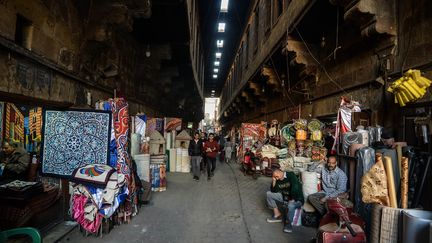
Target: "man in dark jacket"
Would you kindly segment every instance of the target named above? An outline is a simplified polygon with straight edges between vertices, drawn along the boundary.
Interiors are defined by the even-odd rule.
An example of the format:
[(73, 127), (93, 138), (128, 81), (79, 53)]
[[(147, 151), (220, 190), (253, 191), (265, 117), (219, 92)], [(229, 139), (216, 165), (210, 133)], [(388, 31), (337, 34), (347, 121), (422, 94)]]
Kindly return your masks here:
[(278, 222), (282, 222), (282, 214), (278, 208), (277, 203), (288, 203), (288, 216), (287, 221), (284, 228), (284, 232), (288, 233), (292, 232), (292, 225), (291, 225), (294, 215), (295, 209), (300, 208), (304, 201), (302, 187), (299, 181), (293, 172), (284, 172), (279, 169), (274, 169), (272, 177), (272, 182), (271, 186), (270, 191), (267, 191), (267, 203), (269, 207), (273, 210), (273, 216), (266, 221), (270, 223)]
[(191, 140), (189, 144), (189, 156), (191, 156), (193, 179), (197, 181), (199, 180), (200, 170), (200, 163), (202, 159), (203, 147), (203, 142), (200, 138), (200, 135), (197, 131), (194, 135), (194, 139)]
[(214, 139), (214, 134), (212, 133), (209, 134), (209, 139), (204, 144), (204, 150), (206, 153), (207, 162), (207, 166), (208, 180), (210, 180), (214, 173), (214, 172), (216, 165), (216, 158), (219, 151), (219, 145)]
[(29, 165), (30, 161), (30, 157), (26, 150), (19, 144), (14, 142), (4, 142), (2, 149), (5, 157), (0, 160), (0, 165), (3, 169), (0, 176), (1, 180), (6, 180), (8, 181), (17, 179), (21, 180), (25, 180), (26, 176), (27, 169)]

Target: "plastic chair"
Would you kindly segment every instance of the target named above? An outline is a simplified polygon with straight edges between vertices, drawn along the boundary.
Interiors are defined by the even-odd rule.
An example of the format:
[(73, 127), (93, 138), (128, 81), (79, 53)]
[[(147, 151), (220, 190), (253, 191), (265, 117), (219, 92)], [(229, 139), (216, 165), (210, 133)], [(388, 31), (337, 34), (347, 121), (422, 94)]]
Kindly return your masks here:
[(0, 242), (6, 242), (6, 240), (12, 236), (21, 235), (26, 235), (31, 237), (33, 243), (41, 243), (42, 241), (41, 235), (37, 229), (30, 227), (21, 227), (23, 228), (9, 229), (11, 230), (0, 231)]

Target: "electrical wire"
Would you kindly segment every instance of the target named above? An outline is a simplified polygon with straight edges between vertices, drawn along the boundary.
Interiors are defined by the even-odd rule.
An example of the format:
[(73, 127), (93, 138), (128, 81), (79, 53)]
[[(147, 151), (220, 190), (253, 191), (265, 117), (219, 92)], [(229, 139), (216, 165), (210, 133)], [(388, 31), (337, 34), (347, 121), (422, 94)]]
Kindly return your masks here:
[[(272, 57), (270, 57), (270, 60), (272, 64), (273, 68), (275, 71), (277, 77), (280, 84), (282, 85), (281, 79), (280, 78), (276, 67), (273, 61)], [(283, 92), (283, 97), (289, 98), (288, 99), (292, 105), (293, 106), (295, 106), (295, 104), (289, 96), (286, 90), (284, 89), (286, 88), (282, 88)]]
[(300, 33), (296, 27), (294, 27), (294, 28), (305, 46), (307, 50), (311, 56), (319, 66), (324, 72), (325, 74), (334, 85), (338, 87), (341, 91), (348, 95), (348, 94), (345, 89), (335, 81), (333, 79), (329, 74), (326, 69), (317, 59), (309, 48), (307, 44)]

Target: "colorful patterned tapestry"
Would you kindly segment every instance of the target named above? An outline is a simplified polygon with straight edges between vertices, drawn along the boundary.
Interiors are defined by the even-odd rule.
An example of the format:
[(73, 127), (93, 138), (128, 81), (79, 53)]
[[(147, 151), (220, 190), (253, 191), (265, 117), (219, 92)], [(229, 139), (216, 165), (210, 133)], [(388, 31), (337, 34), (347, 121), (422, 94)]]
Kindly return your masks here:
[(42, 173), (62, 177), (70, 177), (76, 168), (90, 164), (107, 164), (109, 152), (108, 145), (109, 147), (111, 113), (99, 111), (66, 111), (46, 110), (44, 113), (44, 120), (43, 124), (44, 134), (42, 148)]
[(164, 134), (164, 119), (162, 118), (148, 118), (147, 120), (146, 129), (146, 133), (149, 137), (153, 131), (157, 131), (162, 134)]
[(99, 187), (105, 188), (111, 175), (111, 174), (115, 172), (115, 169), (107, 165), (97, 164), (93, 164), (89, 165), (86, 165), (86, 166), (75, 169), (72, 175), (72, 180), (78, 183), (86, 184), (90, 184), (94, 186)]
[(11, 103), (6, 103), (5, 110), (5, 139), (10, 140), (24, 144), (25, 140), (25, 132), (24, 134), (25, 129), (24, 125), (25, 117), (24, 115), (19, 108), (15, 105)]
[(178, 118), (165, 118), (165, 130), (166, 132), (170, 132), (175, 130), (176, 131), (181, 131), (182, 121), (182, 119)]
[(130, 181), (130, 167), (131, 161), (128, 152), (128, 144), (129, 122), (128, 103), (122, 98), (113, 99), (111, 105), (113, 117), (113, 125), (117, 148), (117, 171), (120, 173), (125, 175), (127, 181)]

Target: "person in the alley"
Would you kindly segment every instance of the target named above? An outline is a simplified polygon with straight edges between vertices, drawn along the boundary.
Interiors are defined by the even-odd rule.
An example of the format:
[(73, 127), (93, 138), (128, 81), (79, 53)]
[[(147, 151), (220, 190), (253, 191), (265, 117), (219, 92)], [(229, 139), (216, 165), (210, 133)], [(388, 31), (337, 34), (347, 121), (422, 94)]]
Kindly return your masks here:
[(322, 191), (309, 195), (308, 198), (309, 202), (315, 207), (318, 212), (323, 216), (326, 212), (326, 208), (325, 203), (328, 198), (332, 198), (339, 197), (345, 199), (348, 197), (346, 192), (347, 188), (347, 177), (345, 173), (337, 165), (337, 161), (336, 157), (332, 155), (333, 156), (329, 156), (326, 167), (322, 169), (321, 175), (322, 187)]
[(29, 165), (30, 161), (30, 157), (21, 144), (14, 142), (9, 141), (5, 141), (3, 145), (2, 150), (3, 155), (0, 162), (1, 169), (0, 170), (0, 180), (5, 181), (9, 181), (17, 179), (24, 180), (26, 176), (27, 169)]
[(218, 142), (214, 140), (214, 134), (210, 132), (208, 139), (209, 140), (204, 143), (204, 150), (206, 154), (207, 162), (207, 169), (208, 179), (209, 181), (214, 174), (214, 173), (216, 165), (216, 158), (219, 151), (219, 146)]
[(272, 183), (269, 191), (267, 191), (267, 204), (273, 211), (273, 216), (266, 221), (270, 223), (278, 222), (282, 222), (283, 216), (279, 208), (278, 209), (278, 204), (283, 204), (287, 205), (288, 210), (287, 217), (284, 228), (284, 232), (288, 233), (292, 232), (292, 223), (295, 211), (296, 208), (300, 208), (304, 201), (302, 187), (298, 179), (293, 172), (284, 172), (279, 169), (274, 169), (272, 176)]
[[(203, 173), (204, 172), (207, 166), (207, 162), (206, 153), (203, 149), (201, 164), (200, 162), (200, 169)], [(204, 145), (207, 140), (207, 134), (205, 132), (201, 132), (200, 137), (203, 143), (203, 147)]]
[(200, 172), (200, 164), (202, 160), (203, 142), (200, 138), (200, 135), (197, 131), (194, 135), (194, 138), (190, 141), (188, 150), (189, 152), (189, 156), (191, 156), (193, 179), (198, 181), (199, 180)]

